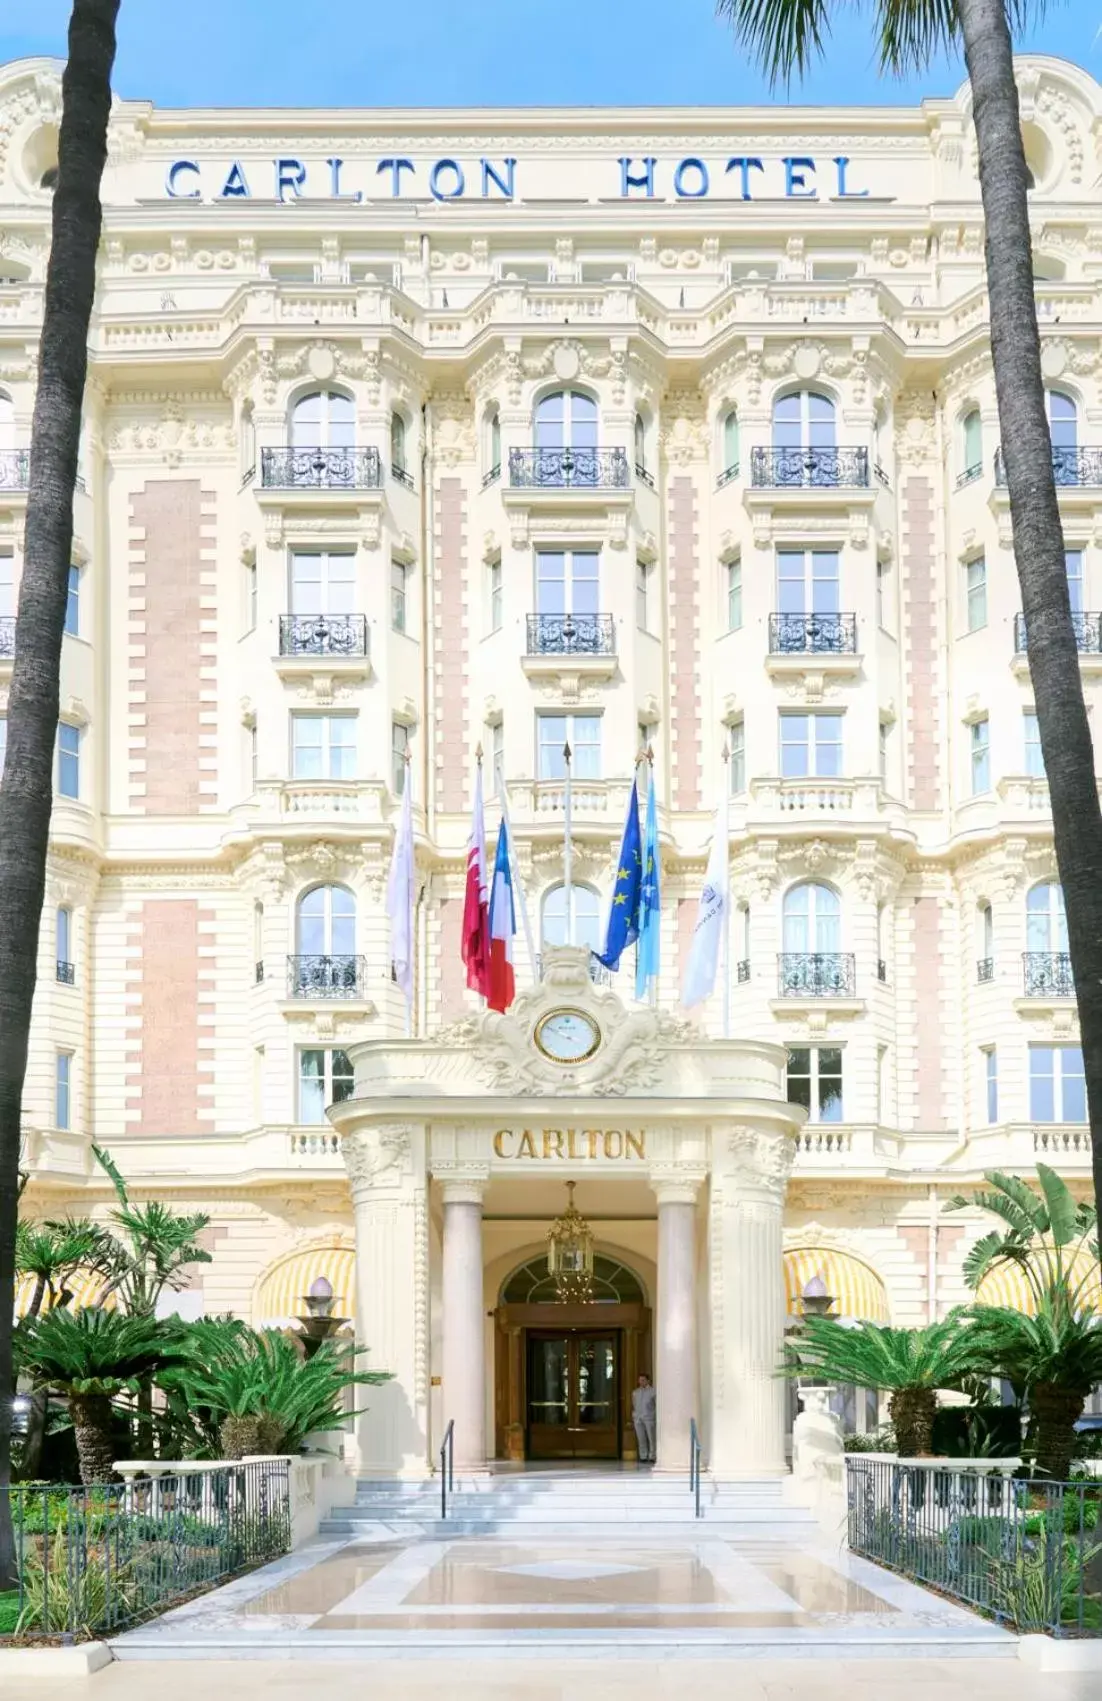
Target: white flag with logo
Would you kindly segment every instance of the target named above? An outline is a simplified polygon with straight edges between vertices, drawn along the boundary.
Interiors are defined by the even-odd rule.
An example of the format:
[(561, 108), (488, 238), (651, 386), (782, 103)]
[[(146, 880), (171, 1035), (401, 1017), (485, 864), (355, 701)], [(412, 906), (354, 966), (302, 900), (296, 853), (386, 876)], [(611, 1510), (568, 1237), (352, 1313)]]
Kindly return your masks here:
[(723, 938), (728, 900), (728, 851), (724, 803), (717, 812), (714, 835), (699, 906), (682, 996), (682, 1004), (688, 1009), (706, 999), (714, 991)]
[(414, 854), (411, 799), (412, 785), (411, 769), (407, 765), (399, 821), (389, 874), (387, 899), (390, 931), (391, 961), (394, 979), (404, 994), (408, 1007), (412, 1004), (414, 984), (414, 955), (413, 924), (414, 900)]

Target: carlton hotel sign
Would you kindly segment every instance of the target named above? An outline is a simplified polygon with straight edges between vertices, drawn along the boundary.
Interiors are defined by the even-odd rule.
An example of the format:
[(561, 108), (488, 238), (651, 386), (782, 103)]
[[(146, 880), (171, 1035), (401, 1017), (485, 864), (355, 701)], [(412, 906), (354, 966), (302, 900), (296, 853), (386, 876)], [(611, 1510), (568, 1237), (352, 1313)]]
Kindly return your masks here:
[[(387, 201), (514, 201), (547, 187), (546, 181), (526, 183), (547, 160), (525, 161), (512, 156), (416, 160), (396, 153), (373, 161), (347, 161), (335, 155), (315, 161), (289, 155), (266, 160), (234, 160), (217, 163), (182, 157), (169, 164), (163, 193), (172, 200), (239, 204), (247, 199), (268, 203), (322, 202), (349, 205)], [(869, 188), (860, 186), (860, 172), (844, 154), (821, 159), (806, 155), (762, 156), (747, 154), (709, 158), (693, 155), (671, 160), (648, 154), (586, 161), (582, 200), (602, 202), (657, 200), (740, 202), (894, 200), (894, 195), (872, 195)]]

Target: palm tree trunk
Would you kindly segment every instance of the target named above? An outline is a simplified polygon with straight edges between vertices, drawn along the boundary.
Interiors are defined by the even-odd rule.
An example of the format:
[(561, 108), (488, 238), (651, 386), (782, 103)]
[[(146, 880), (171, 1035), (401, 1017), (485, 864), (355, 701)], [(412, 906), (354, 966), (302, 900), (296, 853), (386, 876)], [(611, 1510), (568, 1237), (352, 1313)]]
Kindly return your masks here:
[(932, 1453), (933, 1426), (937, 1408), (936, 1393), (931, 1389), (916, 1387), (897, 1389), (890, 1395), (888, 1405), (889, 1415), (895, 1429), (899, 1457), (912, 1458)]
[(110, 1397), (105, 1394), (69, 1394), (69, 1404), (78, 1456), (81, 1481), (85, 1486), (104, 1483), (118, 1479), (114, 1469), (114, 1450), (112, 1442), (112, 1409)]
[(99, 189), (104, 164), (118, 0), (74, 0), (69, 29), (69, 55), (63, 78), (59, 160), (32, 432), (24, 559), (9, 702), (7, 754), (0, 791), (0, 1065), (0, 1590), (14, 1586), (15, 1558), (9, 1499), (12, 1362), (12, 1325), (22, 1103), (52, 800), (52, 768), (59, 709), (59, 667), (72, 537), (72, 508), (101, 216)]
[(984, 219), (992, 353), (1015, 556), (1028, 635), (1028, 657), (1050, 796), (1056, 857), (1065, 900), (1087, 1087), (1095, 1198), (1102, 1203), (1102, 817), (1068, 593), (1064, 549), (1045, 406), (1033, 281), (1026, 170), (1005, 0), (956, 0), (972, 91)]
[(1060, 1384), (1035, 1384), (1030, 1391), (1030, 1408), (1036, 1436), (1035, 1471), (1037, 1475), (1055, 1481), (1067, 1481), (1075, 1446), (1075, 1424), (1082, 1415), (1085, 1402), (1081, 1395)]

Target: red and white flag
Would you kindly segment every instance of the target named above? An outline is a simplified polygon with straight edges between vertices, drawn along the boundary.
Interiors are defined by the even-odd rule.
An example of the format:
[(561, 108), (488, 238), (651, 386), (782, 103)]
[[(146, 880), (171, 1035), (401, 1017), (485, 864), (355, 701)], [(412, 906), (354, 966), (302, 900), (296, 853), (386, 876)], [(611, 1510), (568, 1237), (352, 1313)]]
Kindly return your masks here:
[(490, 941), (488, 1006), (502, 1013), (511, 1003), (515, 995), (515, 977), (513, 961), (513, 943), (516, 925), (507, 828), (503, 817), (499, 829), (489, 907), (489, 931)]
[(461, 947), (467, 974), (467, 986), (485, 998), (489, 998), (490, 980), (489, 896), (483, 800), (482, 768), (480, 761), (478, 768), (470, 838), (468, 848), (465, 898)]

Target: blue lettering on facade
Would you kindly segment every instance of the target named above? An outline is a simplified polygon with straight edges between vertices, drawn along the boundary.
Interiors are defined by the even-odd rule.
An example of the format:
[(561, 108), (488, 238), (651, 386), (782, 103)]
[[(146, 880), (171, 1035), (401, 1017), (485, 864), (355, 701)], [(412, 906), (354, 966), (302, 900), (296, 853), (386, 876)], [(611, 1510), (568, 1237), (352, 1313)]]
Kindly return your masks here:
[[(674, 193), (679, 198), (699, 198), (707, 196), (709, 192), (709, 176), (707, 167), (699, 157), (689, 157), (682, 160), (675, 169), (673, 180)], [(695, 173), (696, 187), (690, 187), (686, 185), (686, 173)]]
[(330, 198), (337, 200), (343, 200), (355, 203), (361, 202), (363, 198), (362, 191), (342, 191), (340, 185), (340, 173), (344, 163), (341, 158), (333, 157), (326, 160), (330, 168)]
[(869, 196), (869, 189), (855, 191), (847, 188), (846, 175), (850, 162), (847, 156), (836, 156), (833, 162), (837, 167), (838, 198), (864, 198)]
[(285, 191), (289, 190), (293, 199), (298, 199), (306, 177), (306, 168), (300, 160), (293, 158), (280, 158), (275, 162), (276, 182), (276, 199), (283, 203), (287, 198)]
[(744, 156), (736, 156), (729, 159), (726, 169), (727, 174), (737, 169), (740, 174), (740, 190), (741, 198), (745, 201), (752, 199), (750, 184), (750, 173), (751, 169), (764, 173), (764, 165), (760, 158)]
[(388, 158), (380, 161), (376, 169), (376, 175), (381, 174), (389, 170), (392, 175), (392, 195), (397, 198), (401, 193), (401, 171), (406, 170), (413, 174), (415, 168), (413, 161), (407, 158)]
[(185, 190), (178, 187), (179, 176), (185, 172), (193, 173), (198, 177), (200, 168), (196, 162), (187, 159), (175, 161), (169, 168), (166, 177), (166, 193), (169, 198), (181, 198), (196, 199), (201, 197), (201, 190), (199, 186)]
[[(445, 158), (434, 163), (431, 169), (429, 179), (429, 190), (434, 199), (442, 201), (462, 197), (465, 190), (465, 177), (461, 167), (455, 159)], [(441, 176), (448, 173), (452, 174), (452, 186), (448, 188), (441, 187)]]
[(815, 160), (807, 157), (786, 157), (783, 162), (785, 167), (785, 194), (787, 198), (810, 199), (818, 199), (818, 193), (814, 185), (807, 185), (807, 172), (814, 174), (816, 170)]
[(633, 188), (644, 188), (648, 198), (653, 198), (655, 192), (654, 185), (654, 169), (657, 162), (655, 157), (647, 155), (642, 162), (645, 168), (641, 174), (632, 172), (633, 159), (627, 156), (621, 156), (619, 162), (621, 169), (621, 197), (629, 196)]
[(482, 198), (490, 197), (490, 184), (495, 185), (507, 199), (514, 199), (514, 190), (516, 159), (513, 157), (506, 157), (502, 164), (505, 173), (504, 177), (492, 162), (484, 158), (480, 161), (482, 172)]
[(231, 166), (224, 182), (218, 198), (250, 198), (251, 192), (240, 161), (234, 161)]

